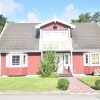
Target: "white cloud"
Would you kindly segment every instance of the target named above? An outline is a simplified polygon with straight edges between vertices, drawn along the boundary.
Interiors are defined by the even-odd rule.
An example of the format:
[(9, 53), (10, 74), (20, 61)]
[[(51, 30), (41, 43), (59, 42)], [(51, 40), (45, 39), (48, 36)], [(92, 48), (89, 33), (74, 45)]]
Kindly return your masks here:
[(72, 21), (71, 20), (71, 19), (75, 19), (78, 18), (79, 13), (77, 9), (75, 8), (74, 4), (68, 4), (65, 8), (62, 15), (62, 19), (68, 22)]
[(27, 23), (31, 23), (32, 22), (36, 23), (40, 22), (40, 21), (36, 13), (37, 12), (31, 11), (33, 12), (29, 12), (27, 15), (26, 20), (20, 21), (24, 23), (26, 22)]
[(17, 10), (19, 10), (22, 6), (14, 1), (15, 0), (0, 0), (0, 14), (7, 15), (7, 16), (13, 13)]

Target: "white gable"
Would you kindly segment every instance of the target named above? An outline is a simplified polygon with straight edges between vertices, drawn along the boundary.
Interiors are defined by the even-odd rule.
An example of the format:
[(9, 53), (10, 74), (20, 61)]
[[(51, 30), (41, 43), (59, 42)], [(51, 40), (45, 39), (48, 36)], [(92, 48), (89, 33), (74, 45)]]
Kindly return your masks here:
[(55, 18), (54, 18), (50, 20), (40, 24), (36, 25), (35, 28), (40, 28), (40, 27), (50, 23), (52, 22), (56, 22), (54, 23), (58, 22), (71, 27), (71, 28), (75, 28), (75, 25), (67, 23), (59, 19)]

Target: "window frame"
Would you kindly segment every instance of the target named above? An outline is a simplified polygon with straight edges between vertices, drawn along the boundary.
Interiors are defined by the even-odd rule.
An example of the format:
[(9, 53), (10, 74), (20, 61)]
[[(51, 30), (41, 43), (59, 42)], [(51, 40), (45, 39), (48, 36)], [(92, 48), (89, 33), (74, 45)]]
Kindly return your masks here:
[[(100, 53), (90, 53), (90, 59), (91, 57), (90, 62), (91, 66), (100, 66)], [(92, 54), (98, 54), (99, 56), (99, 64), (93, 64), (92, 61)]]
[[(28, 54), (22, 54), (15, 53), (11, 54), (7, 54), (6, 57), (6, 67), (11, 68), (18, 68), (16, 67), (21, 68), (29, 66), (28, 65)], [(15, 56), (20, 56), (20, 62), (19, 63), (21, 64), (17, 65), (13, 65), (12, 62), (12, 57)], [(24, 55), (25, 57), (25, 63), (23, 62), (24, 60)]]
[[(89, 53), (84, 53), (83, 57), (84, 61), (84, 66), (89, 66), (90, 64), (90, 60)], [(88, 63), (86, 63), (86, 55), (88, 55)]]
[[(70, 61), (70, 54), (69, 53), (65, 53), (64, 56), (64, 65), (69, 66), (70, 66), (71, 62)], [(66, 54), (68, 57), (68, 64), (66, 64), (66, 56), (65, 58)]]
[[(84, 53), (83, 56), (84, 62), (84, 66), (100, 66), (100, 53)], [(92, 54), (98, 54), (99, 56), (99, 64), (93, 64), (92, 61)], [(86, 55), (88, 55), (88, 60), (89, 60), (87, 65), (86, 63)]]

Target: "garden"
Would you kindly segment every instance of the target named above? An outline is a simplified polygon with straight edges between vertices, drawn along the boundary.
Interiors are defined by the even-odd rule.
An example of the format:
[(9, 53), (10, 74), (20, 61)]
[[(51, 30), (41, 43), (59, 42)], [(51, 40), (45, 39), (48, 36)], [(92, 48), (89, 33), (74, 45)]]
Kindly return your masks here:
[(24, 90), (29, 91), (43, 91), (47, 90), (47, 91), (51, 90), (49, 91), (56, 90), (67, 90), (69, 85), (69, 83), (67, 79), (68, 78), (59, 78), (57, 72), (56, 74), (57, 68), (57, 64), (56, 55), (54, 51), (47, 51), (42, 60), (41, 59), (41, 64), (39, 68), (40, 70), (41, 77), (35, 78), (37, 77), (4, 77), (6, 78), (1, 77), (0, 80), (0, 90), (22, 90), (26, 91)]
[(100, 76), (93, 76), (89, 77), (79, 78), (79, 80), (87, 85), (92, 88), (96, 90), (100, 90)]

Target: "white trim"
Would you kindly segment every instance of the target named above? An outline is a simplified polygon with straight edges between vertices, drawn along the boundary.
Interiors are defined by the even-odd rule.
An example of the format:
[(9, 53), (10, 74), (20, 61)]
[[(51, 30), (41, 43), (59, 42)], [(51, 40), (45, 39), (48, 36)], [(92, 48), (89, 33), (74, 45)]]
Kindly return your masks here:
[(8, 23), (6, 22), (0, 35), (0, 39), (1, 38), (6, 28)]
[(54, 23), (59, 22), (71, 27), (71, 28), (75, 28), (75, 25), (67, 23), (66, 22), (56, 18), (54, 18), (50, 20), (40, 24), (36, 25), (35, 28), (40, 28), (40, 27), (52, 22), (56, 22)]
[[(89, 65), (90, 61), (89, 53), (84, 53), (83, 55), (83, 59), (84, 63), (83, 61), (84, 65), (85, 66), (89, 66), (90, 64)], [(88, 55), (88, 64), (86, 64), (86, 55)]]
[[(19, 67), (20, 68), (29, 66), (28, 65), (28, 54), (20, 53), (13, 53), (11, 54), (6, 54), (6, 67), (10, 68), (14, 68)], [(12, 56), (16, 56), (16, 55), (20, 56), (20, 62), (19, 63), (21, 64), (17, 65), (12, 65)], [(24, 57), (23, 59), (24, 55), (26, 57), (25, 59), (26, 61), (24, 65), (23, 63)]]
[(40, 29), (40, 34), (39, 45), (39, 50), (41, 50), (41, 37), (42, 29)]
[[(71, 61), (70, 57), (70, 53), (64, 53), (64, 64), (68, 69), (68, 66), (72, 65), (71, 64), (71, 63), (70, 59)], [(65, 57), (67, 54), (68, 58), (68, 64), (66, 64), (66, 63), (65, 60), (66, 61)]]
[[(93, 66), (100, 66), (100, 53), (90, 53), (90, 65)], [(92, 54), (98, 54), (99, 56), (99, 64), (92, 64)]]
[(71, 63), (70, 67), (72, 75), (73, 75), (74, 71), (73, 70), (73, 52), (71, 50), (70, 55), (70, 59)]
[[(93, 52), (89, 53), (83, 53), (83, 60), (84, 66), (100, 66), (100, 51), (99, 53), (97, 52)], [(99, 64), (92, 64), (92, 56), (91, 58), (92, 54), (99, 54)], [(85, 59), (85, 55), (87, 54), (89, 58), (87, 59), (89, 60), (88, 64), (84, 63), (86, 62)]]
[(84, 74), (74, 74), (72, 75), (76, 77), (79, 76), (84, 76), (84, 77), (88, 75)]
[(1, 53), (0, 55), (0, 76), (1, 74)]

